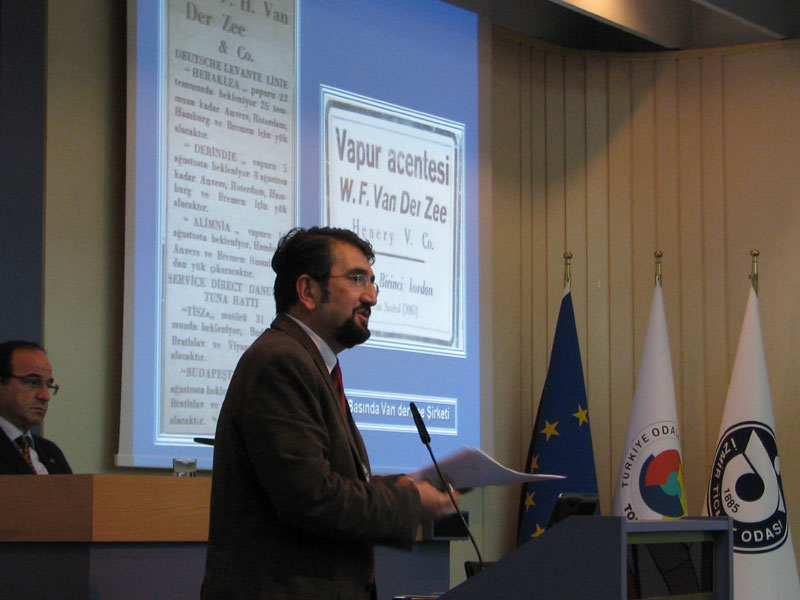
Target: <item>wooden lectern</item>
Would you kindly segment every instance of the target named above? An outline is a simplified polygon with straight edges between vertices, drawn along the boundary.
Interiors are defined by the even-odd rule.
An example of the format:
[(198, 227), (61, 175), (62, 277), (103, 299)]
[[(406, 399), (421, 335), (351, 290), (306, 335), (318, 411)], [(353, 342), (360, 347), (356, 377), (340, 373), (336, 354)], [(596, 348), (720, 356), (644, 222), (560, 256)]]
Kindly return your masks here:
[(31, 476), (0, 476), (0, 578), (4, 597), (37, 598), (160, 598), (198, 598), (203, 574), (207, 536), (211, 479), (206, 477), (182, 478), (167, 476), (96, 475), (65, 475)]
[[(204, 572), (209, 514), (211, 479), (207, 477), (181, 478), (165, 475), (147, 476), (125, 475), (0, 476), (0, 598), (139, 600), (145, 598), (164, 600), (198, 598)], [(419, 587), (446, 590), (449, 580), (449, 541), (420, 541), (411, 553), (389, 548), (376, 548), (376, 575), (382, 599)]]

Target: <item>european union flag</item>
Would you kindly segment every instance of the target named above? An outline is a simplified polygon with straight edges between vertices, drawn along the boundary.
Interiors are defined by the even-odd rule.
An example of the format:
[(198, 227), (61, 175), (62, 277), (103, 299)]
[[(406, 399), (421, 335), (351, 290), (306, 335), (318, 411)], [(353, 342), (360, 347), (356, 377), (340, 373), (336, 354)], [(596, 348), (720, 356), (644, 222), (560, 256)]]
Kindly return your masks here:
[(524, 486), (520, 506), (517, 544), (520, 545), (543, 532), (558, 495), (562, 492), (597, 493), (597, 482), (584, 379), (570, 290), (567, 286), (562, 300), (548, 369), (529, 448), (526, 470), (532, 473), (540, 472), (567, 476), (567, 479), (533, 482)]

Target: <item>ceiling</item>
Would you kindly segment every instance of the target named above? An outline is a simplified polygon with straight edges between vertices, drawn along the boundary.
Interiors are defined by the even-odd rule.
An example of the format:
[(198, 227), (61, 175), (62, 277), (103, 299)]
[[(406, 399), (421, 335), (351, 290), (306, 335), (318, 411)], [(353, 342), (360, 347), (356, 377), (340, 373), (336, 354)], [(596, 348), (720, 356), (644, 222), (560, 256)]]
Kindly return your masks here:
[(470, 9), (487, 18), (495, 25), (532, 37), (569, 47), (613, 51), (705, 48), (771, 41), (800, 37), (800, 0), (449, 0), (454, 4)]

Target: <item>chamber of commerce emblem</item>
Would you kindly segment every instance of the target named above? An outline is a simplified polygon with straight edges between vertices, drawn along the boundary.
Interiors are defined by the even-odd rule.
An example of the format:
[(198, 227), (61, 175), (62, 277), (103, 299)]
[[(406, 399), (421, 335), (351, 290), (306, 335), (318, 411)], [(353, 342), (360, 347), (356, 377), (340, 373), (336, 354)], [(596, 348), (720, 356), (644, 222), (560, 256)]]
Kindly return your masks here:
[(744, 553), (757, 553), (770, 551), (781, 546), (787, 538), (787, 516), (780, 471), (780, 466), (775, 435), (771, 427), (761, 422), (749, 421), (731, 426), (721, 438), (715, 455), (710, 484), (706, 500), (708, 514), (714, 516), (730, 516), (734, 522), (734, 551)]
[(629, 520), (638, 519), (678, 519), (687, 515), (679, 437), (676, 423), (666, 421), (653, 424), (640, 432), (629, 446), (622, 464), (619, 494), (622, 512)]

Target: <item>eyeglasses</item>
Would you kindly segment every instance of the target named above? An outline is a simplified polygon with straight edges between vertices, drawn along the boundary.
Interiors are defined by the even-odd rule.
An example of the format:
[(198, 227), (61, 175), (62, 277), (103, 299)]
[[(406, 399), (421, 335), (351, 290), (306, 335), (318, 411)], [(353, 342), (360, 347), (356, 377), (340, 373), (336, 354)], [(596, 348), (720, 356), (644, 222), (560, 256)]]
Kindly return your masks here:
[(60, 387), (51, 381), (47, 383), (42, 377), (34, 375), (21, 376), (12, 374), (7, 376), (10, 378), (16, 379), (22, 382), (22, 385), (30, 390), (36, 390), (46, 387), (53, 396), (57, 395)]
[(375, 282), (374, 276), (370, 277), (365, 273), (350, 273), (352, 274), (336, 275), (330, 275), (329, 278), (347, 278), (353, 281), (357, 288), (358, 287), (364, 289), (371, 285), (375, 289), (376, 297), (379, 293), (379, 287)]

